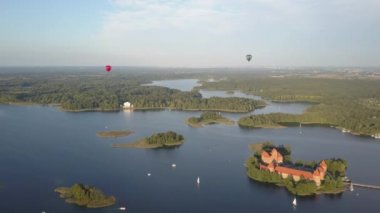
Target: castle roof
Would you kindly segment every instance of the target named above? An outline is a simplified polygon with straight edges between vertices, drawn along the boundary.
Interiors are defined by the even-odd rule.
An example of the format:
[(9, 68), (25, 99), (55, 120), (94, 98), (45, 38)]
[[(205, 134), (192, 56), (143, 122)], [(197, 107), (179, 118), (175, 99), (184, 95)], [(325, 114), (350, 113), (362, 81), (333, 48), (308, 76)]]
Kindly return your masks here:
[(272, 156), (278, 154), (278, 152), (276, 148), (273, 148), (271, 152), (271, 154)]
[(261, 153), (261, 155), (262, 157), (267, 158), (271, 157), (268, 152), (264, 151)]
[(323, 168), (326, 169), (327, 168), (327, 164), (325, 160), (322, 160), (319, 165)]
[(272, 163), (271, 162), (268, 166), (269, 169), (274, 168), (275, 168), (274, 164)]
[(303, 176), (304, 178), (311, 179), (313, 178), (313, 174), (311, 172), (297, 169), (282, 166), (278, 166), (274, 169), (279, 173), (283, 173), (295, 176)]

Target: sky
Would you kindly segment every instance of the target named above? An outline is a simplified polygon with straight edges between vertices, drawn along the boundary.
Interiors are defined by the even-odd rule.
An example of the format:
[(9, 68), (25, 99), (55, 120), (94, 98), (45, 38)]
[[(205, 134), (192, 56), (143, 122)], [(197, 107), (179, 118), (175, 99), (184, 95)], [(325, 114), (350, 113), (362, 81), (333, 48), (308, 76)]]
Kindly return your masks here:
[[(63, 1), (41, 0), (26, 1), (22, 0), (0, 0), (0, 66), (97, 66), (107, 64), (118, 66), (202, 67), (242, 67), (281, 66), (380, 66), (380, 0), (162, 0), (67, 0)], [(253, 54), (251, 63), (245, 60), (245, 54)]]

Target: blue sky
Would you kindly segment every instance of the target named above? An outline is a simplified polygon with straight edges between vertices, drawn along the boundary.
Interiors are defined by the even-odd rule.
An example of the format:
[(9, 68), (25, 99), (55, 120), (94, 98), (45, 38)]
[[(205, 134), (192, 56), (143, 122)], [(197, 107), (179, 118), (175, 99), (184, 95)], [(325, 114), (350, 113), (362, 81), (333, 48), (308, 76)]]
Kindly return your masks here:
[[(107, 64), (133, 66), (205, 67), (284, 66), (380, 66), (380, 0), (205, 0), (67, 0), (63, 1), (41, 0), (26, 1), (22, 0), (0, 0), (0, 66), (37, 65), (102, 65)], [(245, 63), (244, 56), (248, 53), (253, 54), (253, 63)]]

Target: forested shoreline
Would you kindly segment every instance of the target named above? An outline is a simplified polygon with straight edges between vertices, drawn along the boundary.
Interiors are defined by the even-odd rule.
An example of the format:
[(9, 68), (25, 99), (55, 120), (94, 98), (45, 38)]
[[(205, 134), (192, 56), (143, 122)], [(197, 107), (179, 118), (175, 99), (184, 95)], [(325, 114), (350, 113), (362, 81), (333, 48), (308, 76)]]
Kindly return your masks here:
[(75, 75), (71, 73), (64, 73), (58, 74), (48, 73), (44, 74), (38, 73), (33, 74), (21, 75), (4, 74), (0, 76), (0, 103), (44, 104), (45, 105), (52, 104), (59, 105), (63, 110), (72, 111), (107, 111), (120, 110), (120, 106), (123, 102), (128, 101), (134, 105), (134, 109), (162, 109), (185, 110), (204, 110), (234, 112), (248, 112), (252, 111), (256, 108), (265, 107), (265, 102), (258, 100), (254, 100), (243, 98), (220, 98), (216, 97), (208, 98), (202, 98), (202, 95), (196, 90), (186, 92), (178, 90), (155, 86), (141, 86), (157, 78), (156, 74), (120, 74), (107, 76), (84, 73), (79, 73)]
[[(161, 74), (153, 71), (145, 72), (112, 73), (108, 75), (91, 72), (62, 72), (0, 73), (0, 103), (9, 103), (59, 105), (63, 110), (72, 111), (110, 111), (121, 110), (120, 105), (127, 100), (134, 105), (134, 109), (161, 109), (207, 111), (242, 112), (249, 112), (265, 106), (265, 101), (242, 98), (203, 98), (197, 89), (234, 91), (239, 90), (245, 93), (260, 96), (267, 100), (285, 102), (311, 102), (315, 104), (309, 108), (301, 115), (273, 114), (241, 118), (238, 125), (245, 127), (292, 125), (298, 123), (327, 125), (345, 129), (355, 134), (380, 136), (380, 80), (367, 78), (349, 79), (316, 78), (299, 76), (279, 76), (269, 73), (242, 72), (232, 73), (225, 72), (215, 73), (213, 69), (204, 73), (198, 72), (176, 73), (172, 71), (160, 70)], [(141, 86), (154, 80), (171, 79), (179, 79), (183, 78), (195, 78), (202, 79), (202, 85), (189, 92), (155, 86)], [(212, 81), (206, 81), (210, 77), (218, 80)], [(308, 75), (312, 76), (309, 71)]]
[(354, 134), (373, 136), (380, 134), (380, 81), (373, 79), (326, 79), (318, 78), (290, 77), (278, 78), (268, 76), (262, 77), (256, 77), (246, 74), (231, 76), (226, 80), (215, 82), (203, 82), (202, 89), (226, 90), (239, 90), (248, 94), (259, 95), (268, 100), (284, 102), (310, 102), (315, 104), (309, 108), (302, 114), (298, 115), (279, 113), (275, 113), (264, 115), (247, 116), (242, 118), (238, 122), (240, 126), (253, 128), (258, 127), (277, 127), (302, 124), (309, 124), (326, 125), (344, 129)]
[(186, 120), (186, 123), (191, 126), (194, 127), (203, 127), (203, 125), (219, 124), (219, 123), (223, 124), (230, 125), (234, 124), (234, 121), (228, 119), (223, 116), (219, 113), (206, 111), (207, 112), (202, 112), (200, 116), (198, 117), (191, 117)]

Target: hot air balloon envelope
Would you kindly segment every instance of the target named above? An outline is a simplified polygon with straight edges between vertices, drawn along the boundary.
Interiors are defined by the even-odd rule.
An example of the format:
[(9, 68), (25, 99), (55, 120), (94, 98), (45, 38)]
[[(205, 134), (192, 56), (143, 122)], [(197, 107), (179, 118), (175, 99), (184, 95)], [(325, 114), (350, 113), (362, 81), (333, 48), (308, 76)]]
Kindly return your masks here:
[(105, 68), (106, 71), (109, 72), (111, 71), (112, 67), (111, 65), (106, 65)]
[(246, 57), (246, 58), (248, 62), (252, 59), (252, 55), (251, 54), (247, 54)]

